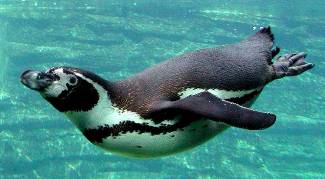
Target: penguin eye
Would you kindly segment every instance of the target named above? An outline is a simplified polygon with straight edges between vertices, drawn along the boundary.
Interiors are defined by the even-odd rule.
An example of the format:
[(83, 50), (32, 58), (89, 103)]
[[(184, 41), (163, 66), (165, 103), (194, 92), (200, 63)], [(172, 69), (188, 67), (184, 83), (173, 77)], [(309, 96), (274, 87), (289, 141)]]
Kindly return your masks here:
[(69, 83), (72, 85), (76, 85), (78, 80), (77, 79), (76, 77), (72, 77), (69, 79)]

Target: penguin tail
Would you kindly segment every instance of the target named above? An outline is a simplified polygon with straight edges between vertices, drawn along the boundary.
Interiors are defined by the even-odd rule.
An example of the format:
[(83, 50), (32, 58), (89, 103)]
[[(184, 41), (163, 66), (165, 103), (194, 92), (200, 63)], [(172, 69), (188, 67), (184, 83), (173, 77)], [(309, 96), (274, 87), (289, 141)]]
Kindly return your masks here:
[(265, 27), (263, 27), (254, 35), (262, 36), (260, 37), (265, 39), (266, 40), (270, 40), (268, 41), (274, 42), (274, 35), (271, 30), (271, 27), (269, 26)]
[(248, 41), (266, 49), (271, 49), (273, 47), (274, 43), (274, 35), (271, 30), (271, 27), (270, 26), (264, 27), (263, 27), (253, 35), (246, 40)]

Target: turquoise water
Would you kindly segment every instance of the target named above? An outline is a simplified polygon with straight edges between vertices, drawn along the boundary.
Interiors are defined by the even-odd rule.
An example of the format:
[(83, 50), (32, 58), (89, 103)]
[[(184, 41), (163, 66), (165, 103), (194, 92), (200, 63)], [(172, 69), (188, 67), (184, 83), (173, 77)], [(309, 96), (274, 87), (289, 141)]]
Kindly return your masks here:
[[(257, 1), (214, 1), (210, 0), (196, 1), (192, 0), (180, 1), (155, 1), (145, 0), (133, 1), (89, 0), (68, 1), (22, 0), (1, 0), (0, 5), (0, 163), (0, 178), (94, 178), (248, 178), (325, 178), (325, 103), (325, 0), (316, 0), (303, 2), (299, 0), (286, 2), (272, 0), (267, 2)], [(54, 109), (36, 93), (26, 89), (19, 82), (20, 73), (27, 69), (44, 70), (53, 66), (66, 65), (78, 67), (93, 71), (109, 80), (123, 79), (163, 60), (192, 50), (236, 42), (254, 33), (254, 29), (271, 24), (278, 45), (282, 48), (281, 53), (304, 51), (308, 53), (308, 61), (316, 64), (315, 68), (298, 77), (286, 78), (269, 84), (253, 106), (254, 109), (271, 112), (277, 114), (278, 119), (275, 125), (263, 131), (250, 131), (232, 128), (204, 144), (189, 151), (168, 157), (146, 160), (131, 159), (117, 156), (96, 147), (87, 141), (68, 119)]]

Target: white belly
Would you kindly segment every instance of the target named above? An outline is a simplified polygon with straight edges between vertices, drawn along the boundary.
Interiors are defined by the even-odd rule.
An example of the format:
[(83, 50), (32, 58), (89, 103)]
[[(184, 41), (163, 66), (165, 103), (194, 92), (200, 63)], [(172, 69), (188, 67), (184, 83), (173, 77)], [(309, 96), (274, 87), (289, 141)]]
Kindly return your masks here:
[[(137, 157), (156, 157), (175, 153), (192, 148), (205, 142), (229, 127), (223, 123), (202, 119), (191, 123), (183, 128), (181, 128), (164, 133), (165, 132), (153, 134), (149, 131), (139, 132), (139, 130), (132, 129), (132, 126), (128, 126), (128, 130), (123, 130), (114, 135), (107, 131), (103, 135), (104, 137), (99, 140), (94, 140), (93, 143), (111, 152), (117, 153), (128, 156)], [(145, 124), (149, 126), (159, 127), (159, 125), (172, 125), (176, 124), (178, 120), (166, 120), (159, 124), (155, 124), (151, 121), (143, 118), (136, 113), (128, 111), (122, 111), (115, 107), (110, 101), (105, 90), (96, 85), (95, 86), (101, 96), (98, 103), (91, 111), (83, 112), (67, 112), (66, 114), (77, 127), (83, 132), (87, 129), (98, 129), (104, 126), (112, 127), (126, 121), (130, 121), (139, 124)], [(260, 89), (244, 91), (236, 91), (210, 90), (211, 93), (223, 99), (234, 97), (240, 97)], [(189, 89), (179, 94), (182, 98), (202, 92), (202, 89)], [(92, 137), (102, 137), (98, 133), (94, 133)], [(249, 107), (254, 100), (252, 100), (245, 105), (245, 106)], [(119, 131), (121, 128), (113, 128)]]
[(183, 151), (192, 148), (205, 142), (226, 129), (227, 125), (213, 121), (209, 120), (199, 120), (194, 122), (193, 122), (188, 126), (182, 129), (179, 129), (173, 132), (163, 134), (153, 135), (150, 133), (141, 133), (135, 132), (123, 134), (119, 136), (113, 137), (108, 137), (102, 141), (104, 142), (95, 144), (109, 151), (127, 156), (138, 157), (144, 158), (147, 157), (155, 157), (167, 155)]

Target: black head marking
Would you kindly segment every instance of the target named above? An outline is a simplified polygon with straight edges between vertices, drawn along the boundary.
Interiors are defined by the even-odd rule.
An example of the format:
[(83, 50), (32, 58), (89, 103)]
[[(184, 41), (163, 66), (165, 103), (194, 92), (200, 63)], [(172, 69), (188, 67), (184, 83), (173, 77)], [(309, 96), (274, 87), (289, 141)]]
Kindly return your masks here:
[(62, 85), (68, 87), (62, 91), (59, 95), (55, 96), (44, 96), (46, 100), (48, 100), (55, 108), (61, 112), (65, 112), (72, 111), (76, 112), (83, 111), (88, 111), (92, 109), (98, 102), (100, 97), (98, 92), (96, 88), (94, 87), (93, 83), (97, 84), (107, 91), (107, 95), (110, 95), (111, 88), (111, 84), (102, 78), (95, 74), (91, 72), (77, 68), (69, 67), (61, 66), (63, 67), (55, 67), (48, 70), (47, 73), (57, 74), (57, 70), (63, 70), (58, 73), (60, 73), (64, 82)]
[(74, 111), (88, 111), (92, 109), (98, 102), (99, 98), (99, 95), (97, 91), (94, 86), (85, 80), (79, 77), (76, 77), (78, 82), (79, 83), (75, 86), (74, 86), (67, 84), (68, 90), (63, 91), (58, 97), (45, 97), (45, 99), (51, 103), (55, 108), (61, 112)]

